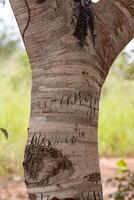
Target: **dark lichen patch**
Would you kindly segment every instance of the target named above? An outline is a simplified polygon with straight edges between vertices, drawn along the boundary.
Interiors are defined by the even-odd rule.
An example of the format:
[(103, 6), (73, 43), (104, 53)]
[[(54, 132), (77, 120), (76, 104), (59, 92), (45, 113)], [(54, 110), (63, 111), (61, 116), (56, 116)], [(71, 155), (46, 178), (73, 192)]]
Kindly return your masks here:
[(94, 16), (93, 11), (91, 5), (91, 0), (73, 0), (74, 4), (73, 12), (72, 23), (74, 26), (74, 30), (73, 35), (79, 42), (79, 44), (82, 48), (84, 45), (88, 45), (86, 41), (86, 38), (88, 34), (88, 29), (90, 32), (92, 37), (93, 45), (95, 45), (95, 38), (96, 36), (94, 28), (95, 27)]
[[(73, 167), (71, 162), (67, 157), (66, 155), (63, 155), (62, 151), (58, 150), (55, 148), (53, 148), (50, 140), (46, 139), (46, 137), (41, 137), (43, 136), (39, 133), (38, 135), (34, 136), (33, 137), (30, 143), (26, 147), (25, 152), (24, 163), (23, 161), (25, 175), (26, 179), (26, 184), (29, 186), (43, 186), (49, 183), (49, 180), (50, 178), (55, 176), (61, 172), (61, 170), (73, 170)], [(43, 175), (42, 173), (43, 170)]]

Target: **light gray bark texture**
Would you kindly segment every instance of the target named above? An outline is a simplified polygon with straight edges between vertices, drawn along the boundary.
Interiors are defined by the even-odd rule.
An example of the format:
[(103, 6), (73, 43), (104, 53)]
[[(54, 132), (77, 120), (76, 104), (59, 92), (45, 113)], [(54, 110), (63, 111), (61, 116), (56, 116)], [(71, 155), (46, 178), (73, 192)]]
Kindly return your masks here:
[(24, 160), (24, 170), (25, 180), (29, 197), (29, 200), (103, 200), (101, 179), (99, 165), (97, 129), (98, 125), (99, 100), (102, 86), (112, 63), (121, 51), (134, 36), (134, 0), (101, 0), (96, 5), (87, 0), (10, 0), (15, 15), (26, 47), (30, 62), (32, 71), (31, 113), (27, 144), (26, 146)]

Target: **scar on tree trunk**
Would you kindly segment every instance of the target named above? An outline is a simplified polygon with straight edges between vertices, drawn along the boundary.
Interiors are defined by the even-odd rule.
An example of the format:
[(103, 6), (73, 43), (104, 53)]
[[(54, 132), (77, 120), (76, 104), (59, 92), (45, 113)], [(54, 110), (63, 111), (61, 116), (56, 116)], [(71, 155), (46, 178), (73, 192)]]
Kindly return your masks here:
[(96, 38), (95, 29), (94, 15), (93, 13), (92, 4), (91, 0), (73, 0), (75, 5), (73, 11), (72, 23), (74, 26), (74, 30), (73, 35), (79, 42), (79, 44), (82, 48), (85, 45), (87, 45), (86, 40), (86, 38), (88, 34), (88, 30), (89, 30), (92, 37), (93, 44), (95, 47), (95, 36)]
[[(50, 140), (43, 137), (40, 133), (37, 135), (33, 136), (32, 140), (31, 140), (30, 144), (27, 145), (25, 151), (25, 155), (24, 162), (23, 162), (25, 174), (27, 175), (28, 179), (27, 181), (26, 179), (26, 185), (30, 187), (31, 186), (32, 187), (45, 186), (49, 184), (49, 180), (50, 178), (55, 176), (61, 172), (61, 170), (68, 170), (72, 172), (73, 174), (73, 167), (71, 162), (67, 157), (66, 155), (63, 155), (63, 153), (55, 148), (53, 148)], [(39, 175), (44, 166), (43, 159), (44, 157), (46, 162), (45, 161), (46, 172), (43, 178), (39, 181)], [(54, 164), (53, 168), (50, 169), (49, 166), (49, 160), (53, 160), (51, 162), (55, 163)], [(47, 162), (48, 164), (48, 169), (47, 166)]]

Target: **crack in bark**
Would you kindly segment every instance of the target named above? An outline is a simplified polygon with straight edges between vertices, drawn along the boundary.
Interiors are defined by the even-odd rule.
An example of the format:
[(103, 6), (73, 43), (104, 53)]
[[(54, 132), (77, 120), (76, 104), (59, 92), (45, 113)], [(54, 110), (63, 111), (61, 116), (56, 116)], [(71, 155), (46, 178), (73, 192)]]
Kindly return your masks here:
[[(27, 0), (24, 0), (27, 8), (28, 13), (28, 17), (27, 22), (22, 34), (22, 38), (24, 39), (25, 33), (29, 25), (31, 18), (31, 11), (28, 4)], [(45, 0), (37, 0), (37, 3), (42, 4), (40, 3), (44, 3), (47, 1)]]
[(25, 33), (29, 25), (31, 19), (31, 15), (29, 6), (27, 2), (27, 0), (25, 0), (25, 3), (27, 8), (28, 14), (28, 18), (27, 23), (24, 29), (22, 35), (23, 40), (24, 39)]

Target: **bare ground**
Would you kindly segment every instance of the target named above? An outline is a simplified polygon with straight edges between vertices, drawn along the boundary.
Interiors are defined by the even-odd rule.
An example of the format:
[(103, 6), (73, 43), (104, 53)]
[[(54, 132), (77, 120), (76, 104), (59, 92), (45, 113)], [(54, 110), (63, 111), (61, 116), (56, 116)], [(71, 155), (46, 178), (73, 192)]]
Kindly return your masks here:
[[(14, 180), (6, 180), (0, 179), (0, 200), (27, 200), (27, 197), (25, 185), (21, 177), (15, 177)], [(101, 158), (100, 164), (102, 176), (103, 184), (104, 196), (106, 196), (110, 193), (116, 189), (112, 186), (108, 185), (105, 184), (107, 179), (114, 176), (116, 173), (116, 163), (118, 159), (112, 158)], [(134, 171), (134, 159), (130, 158), (124, 160), (128, 163), (128, 168)]]

